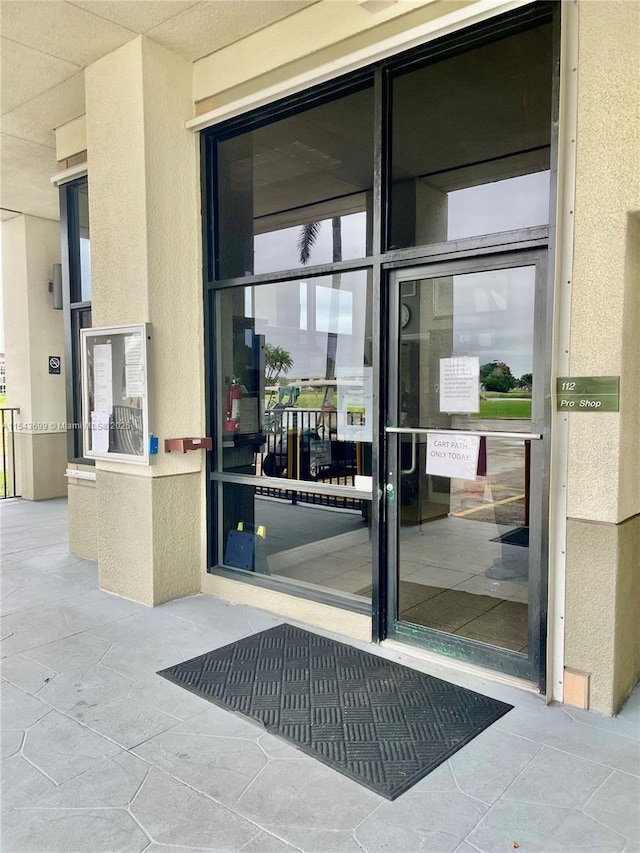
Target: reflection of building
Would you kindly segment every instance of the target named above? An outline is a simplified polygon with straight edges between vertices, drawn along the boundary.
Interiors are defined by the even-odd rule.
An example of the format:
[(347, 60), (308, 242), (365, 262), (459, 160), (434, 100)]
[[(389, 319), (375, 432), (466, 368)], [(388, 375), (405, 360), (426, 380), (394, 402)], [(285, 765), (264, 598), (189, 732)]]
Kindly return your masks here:
[[(89, 17), (92, 36), (71, 45), (51, 45), (40, 5), (21, 3), (23, 17), (6, 14), (3, 29), (22, 70), (39, 54), (57, 59), (40, 77), (6, 77), (7, 171), (3, 178), (3, 252), (8, 363), (24, 422), (80, 422), (78, 340), (81, 327), (151, 322), (154, 332), (156, 426), (162, 450), (152, 468), (86, 462), (78, 430), (23, 431), (20, 438), (27, 497), (59, 495), (66, 462), (98, 476), (68, 486), (72, 549), (98, 559), (102, 588), (150, 604), (199, 591), (261, 606), (355, 636), (400, 639), (531, 681), (550, 696), (611, 714), (622, 703), (639, 674), (637, 553), (640, 533), (637, 298), (640, 193), (637, 185), (639, 4), (414, 1), (371, 11), (356, 0), (311, 3), (265, 4), (255, 20), (233, 3), (228, 28), (205, 25), (207, 1), (170, 20), (159, 4), (134, 3)], [(514, 409), (511, 398), (487, 398), (478, 413), (441, 410), (439, 364), (453, 355), (506, 362), (517, 376), (532, 372), (532, 402)], [(291, 351), (304, 400), (279, 424), (275, 413), (247, 433), (233, 416), (232, 381), (242, 375), (252, 414), (261, 404), (263, 339)], [(305, 404), (302, 378), (365, 375), (373, 376), (373, 441), (340, 440), (338, 414)], [(426, 428), (488, 433), (476, 480), (426, 474)], [(620, 377), (620, 410), (558, 414), (553, 391), (556, 377)], [(228, 533), (239, 524), (265, 524), (268, 570), (243, 574), (225, 558)], [(65, 312), (52, 312), (45, 286), (59, 248), (59, 216), (64, 238)], [(213, 435), (217, 448), (206, 465), (202, 453), (164, 454), (164, 438)], [(300, 261), (300, 234), (320, 223), (307, 263)], [(64, 376), (48, 375), (42, 367), (50, 354), (63, 354)], [(265, 446), (277, 477), (261, 477)]]

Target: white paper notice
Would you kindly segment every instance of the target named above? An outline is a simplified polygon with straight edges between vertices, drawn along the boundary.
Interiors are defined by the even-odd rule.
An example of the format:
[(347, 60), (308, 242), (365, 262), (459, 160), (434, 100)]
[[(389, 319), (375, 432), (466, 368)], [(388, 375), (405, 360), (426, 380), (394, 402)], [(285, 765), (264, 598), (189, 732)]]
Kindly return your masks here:
[(142, 338), (140, 334), (134, 334), (127, 337), (125, 341), (125, 396), (135, 398), (144, 396), (144, 376), (142, 352)]
[(91, 450), (94, 452), (107, 453), (109, 450), (109, 430), (110, 412), (94, 411), (91, 414)]
[(373, 408), (373, 368), (363, 367), (361, 374), (338, 374), (338, 404), (337, 435), (338, 441), (372, 442)]
[(439, 393), (440, 411), (448, 413), (479, 413), (479, 358), (475, 356), (462, 356), (460, 357), (444, 358), (440, 359), (440, 378)]
[(434, 475), (471, 480), (475, 480), (477, 476), (480, 437), (468, 434), (462, 435), (431, 433), (427, 437), (426, 464), (426, 473)]
[(111, 344), (96, 344), (93, 349), (94, 369), (94, 410), (102, 412), (111, 412), (113, 405), (112, 358), (112, 349)]

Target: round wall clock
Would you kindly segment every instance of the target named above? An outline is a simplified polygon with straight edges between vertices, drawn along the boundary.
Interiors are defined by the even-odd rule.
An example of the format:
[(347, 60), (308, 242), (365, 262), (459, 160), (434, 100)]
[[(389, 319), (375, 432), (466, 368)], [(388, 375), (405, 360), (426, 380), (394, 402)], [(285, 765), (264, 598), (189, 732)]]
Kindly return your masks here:
[(411, 312), (408, 306), (404, 303), (402, 303), (401, 306), (400, 318), (401, 322), (401, 328), (405, 328), (410, 321), (411, 317)]

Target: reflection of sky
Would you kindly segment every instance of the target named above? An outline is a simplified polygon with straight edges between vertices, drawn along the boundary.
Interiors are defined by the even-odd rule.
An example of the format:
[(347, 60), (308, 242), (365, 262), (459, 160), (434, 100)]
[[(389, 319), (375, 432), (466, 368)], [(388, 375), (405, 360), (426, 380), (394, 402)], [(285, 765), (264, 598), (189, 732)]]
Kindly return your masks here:
[[(254, 270), (255, 274), (299, 267), (301, 263), (297, 244), (302, 230), (302, 225), (295, 226), (254, 236)], [(341, 217), (342, 259), (346, 260), (364, 257), (366, 253), (366, 214), (365, 211)], [(312, 249), (308, 265), (331, 263), (333, 259), (332, 219), (326, 219), (320, 222), (320, 228)]]
[(535, 283), (535, 266), (454, 276), (454, 312), (453, 347), (455, 355), (478, 355), (481, 365), (496, 360), (507, 364), (516, 378), (523, 374), (532, 372), (534, 297)]
[(549, 213), (549, 171), (544, 171), (459, 190), (448, 193), (448, 239), (452, 240), (547, 224)]

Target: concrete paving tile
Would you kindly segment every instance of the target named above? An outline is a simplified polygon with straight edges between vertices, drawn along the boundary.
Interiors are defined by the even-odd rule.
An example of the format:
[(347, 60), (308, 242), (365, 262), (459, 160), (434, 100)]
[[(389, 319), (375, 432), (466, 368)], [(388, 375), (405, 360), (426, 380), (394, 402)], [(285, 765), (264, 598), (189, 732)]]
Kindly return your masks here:
[(2, 672), (4, 679), (23, 690), (33, 695), (45, 685), (46, 679), (50, 680), (56, 676), (55, 671), (21, 655), (15, 655), (2, 659)]
[[(292, 827), (286, 827), (281, 831), (286, 840), (292, 847), (283, 848), (283, 850), (299, 849), (305, 853), (362, 853), (362, 848), (355, 839), (352, 833), (344, 831), (318, 830), (311, 832), (304, 828)], [(260, 853), (260, 849), (256, 842), (255, 853)]]
[(594, 726), (584, 725), (567, 716), (560, 708), (544, 707), (539, 712), (517, 707), (494, 724), (498, 728), (565, 751), (571, 754), (597, 762), (609, 767), (640, 775), (640, 749), (629, 739), (609, 732), (605, 732)]
[(145, 609), (143, 605), (110, 595), (108, 598), (82, 603), (67, 605), (63, 605), (63, 614), (69, 625), (76, 631), (82, 631), (93, 628), (99, 625), (109, 624), (128, 616), (136, 614)]
[(36, 804), (38, 808), (124, 808), (131, 802), (150, 770), (150, 766), (130, 753), (123, 752), (113, 758), (49, 790), (40, 796)]
[(568, 706), (563, 706), (563, 712), (578, 723), (594, 727), (613, 734), (629, 738), (640, 743), (640, 700), (638, 704), (638, 709), (634, 708), (636, 694), (634, 693), (617, 717), (607, 717), (588, 711), (584, 711)]
[(238, 851), (257, 835), (257, 827), (239, 815), (157, 770), (152, 770), (131, 805), (129, 809), (157, 844), (176, 845), (208, 849), (214, 839), (216, 851)]
[(449, 761), (459, 788), (466, 794), (489, 804), (494, 803), (513, 782), (539, 751), (540, 745), (501, 731), (492, 726), (488, 728), (455, 754)]
[(250, 633), (255, 633), (267, 629), (283, 622), (283, 618), (263, 610), (242, 606), (237, 606), (249, 625), (251, 630)]
[(122, 749), (104, 738), (84, 728), (76, 722), (54, 711), (29, 729), (26, 734), (22, 749), (23, 755), (59, 784), (98, 765), (120, 753)]
[(38, 697), (59, 711), (76, 713), (80, 709), (106, 703), (128, 694), (132, 684), (131, 680), (101, 665), (91, 665), (84, 668), (76, 669), (59, 675), (39, 691)]
[(457, 847), (454, 853), (478, 853), (478, 849), (465, 841)]
[(262, 831), (250, 842), (242, 848), (242, 853), (290, 853), (293, 851), (300, 850), (303, 848), (293, 846), (278, 838), (266, 832)]
[(109, 642), (85, 633), (80, 633), (24, 652), (24, 657), (55, 671), (61, 673), (97, 664), (111, 646)]
[(266, 764), (268, 759), (256, 743), (247, 740), (182, 733), (171, 730), (152, 738), (134, 749), (134, 754), (162, 769), (184, 782), (227, 805), (233, 805)]
[(250, 627), (245, 619), (242, 607), (231, 605), (204, 594), (200, 594), (175, 600), (160, 606), (157, 610), (194, 623), (206, 628), (229, 632), (231, 643), (234, 632), (243, 637), (250, 632)]
[(38, 699), (5, 681), (0, 687), (0, 722), (3, 730), (14, 729), (26, 729), (51, 712), (51, 708)]
[(416, 792), (413, 788), (393, 803), (386, 802), (355, 829), (355, 837), (367, 853), (394, 850), (412, 853), (420, 851), (426, 853), (452, 853), (487, 810), (486, 806), (459, 792)]
[(174, 629), (178, 630), (184, 626), (184, 622), (162, 608), (145, 608), (141, 611), (108, 624), (99, 626), (91, 630), (92, 634), (114, 643), (119, 642), (133, 644), (145, 642), (160, 635), (167, 634)]
[(24, 738), (24, 731), (17, 729), (7, 729), (0, 726), (0, 759), (4, 760), (14, 755), (19, 752)]
[(181, 733), (245, 739), (256, 742), (264, 736), (264, 730), (261, 726), (241, 715), (232, 712), (203, 699), (204, 706), (197, 715), (192, 716), (187, 720), (177, 725), (175, 731)]
[(506, 850), (511, 850), (513, 842), (517, 843), (520, 849), (529, 853), (577, 853), (582, 850), (591, 853), (617, 853), (625, 848), (626, 841), (622, 836), (604, 827), (581, 812), (547, 805), (536, 805), (508, 802), (500, 800), (467, 837), (467, 841), (484, 853), (502, 853)]
[[(611, 773), (610, 769), (601, 765), (555, 749), (543, 747), (519, 777), (504, 794), (503, 800), (579, 809), (583, 807), (591, 796)], [(501, 750), (500, 755), (506, 754)]]
[(129, 697), (181, 720), (187, 720), (195, 715), (200, 713), (211, 703), (177, 685), (173, 684), (155, 673), (153, 675), (135, 682), (129, 693)]
[(258, 740), (259, 745), (270, 758), (285, 759), (296, 761), (314, 761), (315, 759), (286, 741), (269, 733), (261, 734)]
[(60, 579), (52, 578), (37, 584), (22, 587), (9, 596), (0, 603), (0, 615), (4, 616), (13, 614), (36, 607), (46, 605), (66, 599), (81, 591), (76, 585)]
[(1, 796), (0, 800), (2, 811), (16, 807), (29, 805), (35, 799), (48, 790), (55, 788), (54, 784), (44, 775), (20, 755), (15, 755), (3, 761), (1, 775)]
[(286, 826), (305, 827), (309, 830), (328, 829), (350, 831), (381, 802), (381, 797), (316, 761), (306, 762), (283, 760), (272, 760), (253, 783), (238, 800), (236, 808), (248, 817), (281, 837)]
[(103, 665), (124, 676), (136, 681), (149, 678), (160, 670), (201, 654), (217, 647), (216, 643), (223, 644), (222, 635), (216, 632), (212, 637), (212, 632), (192, 624), (182, 621), (179, 625), (158, 635), (139, 642), (130, 642), (128, 638), (124, 641), (115, 643), (102, 660)]
[(93, 853), (139, 853), (148, 846), (149, 840), (128, 813), (122, 810), (17, 809), (3, 814), (3, 848), (14, 853), (67, 853), (89, 850)]
[(613, 830), (623, 835), (630, 843), (640, 845), (640, 779), (620, 772), (615, 771), (604, 783), (583, 809), (586, 814)]
[(178, 721), (173, 717), (127, 697), (91, 706), (76, 705), (69, 713), (74, 718), (93, 731), (105, 736), (128, 749), (137, 745), (175, 726)]

